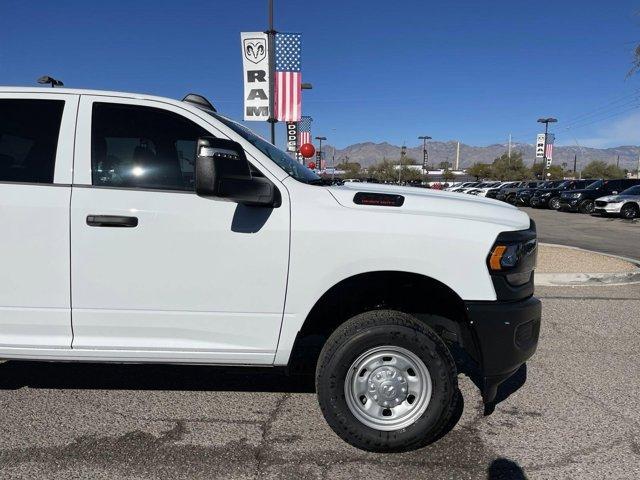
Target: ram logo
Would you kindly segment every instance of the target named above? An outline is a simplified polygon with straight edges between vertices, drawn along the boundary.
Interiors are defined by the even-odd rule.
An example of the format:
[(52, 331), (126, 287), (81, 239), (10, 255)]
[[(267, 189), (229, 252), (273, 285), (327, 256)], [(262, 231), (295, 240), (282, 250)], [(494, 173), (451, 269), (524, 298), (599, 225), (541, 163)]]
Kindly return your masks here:
[(266, 40), (262, 38), (249, 38), (243, 40), (244, 52), (246, 59), (253, 63), (257, 64), (263, 61), (266, 57), (267, 51)]

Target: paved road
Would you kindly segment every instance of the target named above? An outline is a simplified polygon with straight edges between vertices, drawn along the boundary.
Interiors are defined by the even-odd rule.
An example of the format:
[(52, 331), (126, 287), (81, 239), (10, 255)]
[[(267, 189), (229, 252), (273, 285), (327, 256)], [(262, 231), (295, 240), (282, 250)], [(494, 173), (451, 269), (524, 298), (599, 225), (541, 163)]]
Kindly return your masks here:
[(483, 418), (479, 394), (466, 378), (460, 379), (465, 408), (453, 430), (438, 442), (419, 451), (393, 455), (366, 454), (343, 443), (327, 428), (316, 403), (312, 382), (269, 373), (228, 372), (204, 367), (43, 364), (8, 362), (0, 366), (0, 478), (46, 479), (102, 478), (135, 479), (195, 479), (206, 478), (243, 479), (289, 479), (312, 478), (351, 479), (558, 479), (640, 479), (640, 325), (640, 287), (632, 285), (624, 287), (538, 288), (544, 303), (544, 320), (539, 351), (528, 367), (528, 383), (499, 405), (493, 415)]
[(640, 219), (630, 220), (625, 220), (618, 218), (607, 218), (567, 212), (561, 212), (545, 209), (521, 208), (535, 220), (537, 227), (539, 240), (543, 242), (575, 246), (591, 250), (623, 256), (640, 261)]

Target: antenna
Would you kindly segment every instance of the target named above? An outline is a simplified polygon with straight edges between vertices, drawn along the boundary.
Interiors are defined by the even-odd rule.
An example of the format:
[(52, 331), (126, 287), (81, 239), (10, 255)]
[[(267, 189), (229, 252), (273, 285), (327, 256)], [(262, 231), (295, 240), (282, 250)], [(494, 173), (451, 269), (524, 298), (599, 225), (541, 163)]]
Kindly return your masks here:
[(50, 84), (52, 88), (56, 87), (56, 86), (60, 87), (64, 86), (63, 82), (52, 77), (48, 76), (42, 76), (36, 81), (40, 84)]

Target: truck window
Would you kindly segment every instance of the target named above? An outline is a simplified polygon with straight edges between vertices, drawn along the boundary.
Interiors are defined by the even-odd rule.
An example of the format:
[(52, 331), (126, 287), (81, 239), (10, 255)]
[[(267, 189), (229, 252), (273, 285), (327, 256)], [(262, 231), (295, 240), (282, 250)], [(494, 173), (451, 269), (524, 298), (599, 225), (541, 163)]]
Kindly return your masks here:
[(193, 191), (195, 187), (195, 159), (197, 138), (211, 134), (196, 124), (175, 113), (152, 107), (97, 102), (93, 104), (92, 117), (91, 159), (92, 169), (92, 184), (98, 186), (189, 191)]
[(60, 125), (65, 101), (54, 100), (3, 99), (0, 102), (0, 182), (38, 183), (51, 184), (54, 178), (55, 161)]

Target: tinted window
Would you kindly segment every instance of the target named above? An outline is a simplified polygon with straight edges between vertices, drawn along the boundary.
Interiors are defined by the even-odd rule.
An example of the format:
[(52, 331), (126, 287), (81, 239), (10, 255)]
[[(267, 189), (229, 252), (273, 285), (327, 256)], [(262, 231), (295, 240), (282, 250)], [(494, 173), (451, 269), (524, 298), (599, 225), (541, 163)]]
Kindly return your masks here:
[(627, 189), (622, 192), (621, 193), (621, 194), (626, 195), (636, 195), (640, 196), (640, 185), (636, 185)]
[(53, 100), (4, 100), (0, 101), (0, 181), (31, 183), (53, 183), (57, 145), (60, 126), (65, 101)]
[(92, 118), (92, 185), (131, 188), (144, 188), (194, 191), (196, 142), (198, 137), (210, 135), (207, 131), (180, 115), (157, 108), (107, 103), (94, 103)]

